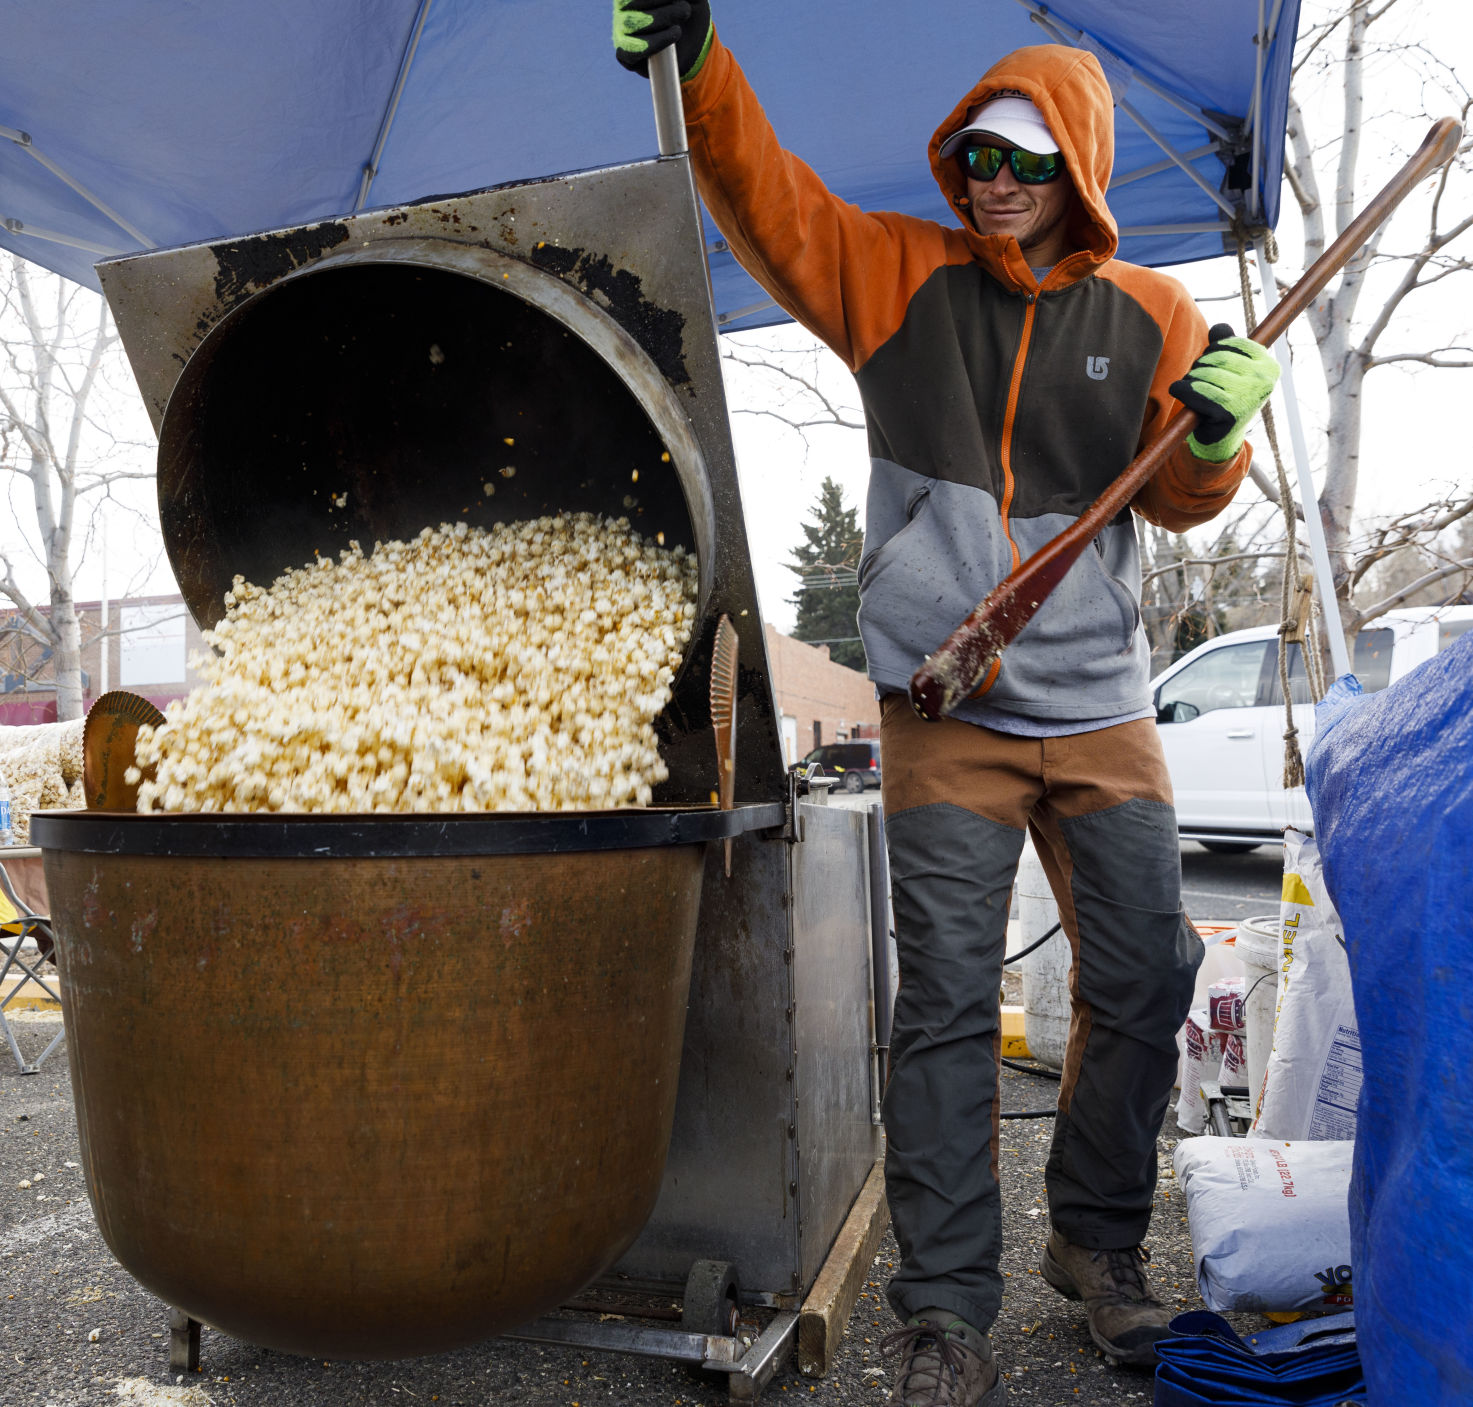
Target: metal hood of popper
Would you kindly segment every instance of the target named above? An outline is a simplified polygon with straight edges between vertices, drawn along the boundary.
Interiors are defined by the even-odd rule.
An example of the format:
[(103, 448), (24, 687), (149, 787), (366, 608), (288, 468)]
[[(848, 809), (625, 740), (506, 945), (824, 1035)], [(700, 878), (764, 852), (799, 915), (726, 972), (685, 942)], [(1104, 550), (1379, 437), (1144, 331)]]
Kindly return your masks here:
[(774, 800), (783, 796), (782, 750), (736, 478), (705, 259), (688, 160), (674, 157), (452, 196), (306, 226), (150, 253), (99, 265), (99, 274), (160, 441), (160, 518), (171, 562), (190, 610), (203, 625), (218, 619), (235, 573), (260, 583), (322, 555), (449, 521), (483, 525), (563, 510), (628, 515), (636, 529), (697, 553), (702, 605), (685, 668), (659, 727), (671, 777), (656, 799), (676, 803), (707, 801), (712, 773), (706, 681), (716, 619), (729, 614), (740, 637), (738, 800)]

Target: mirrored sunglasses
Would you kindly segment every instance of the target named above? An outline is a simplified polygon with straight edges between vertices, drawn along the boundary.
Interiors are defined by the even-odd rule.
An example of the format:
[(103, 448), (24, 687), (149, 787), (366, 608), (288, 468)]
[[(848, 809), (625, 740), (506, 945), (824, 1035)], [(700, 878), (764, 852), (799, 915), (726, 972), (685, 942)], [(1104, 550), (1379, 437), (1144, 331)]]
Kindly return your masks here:
[(971, 178), (990, 183), (997, 175), (1006, 161), (1015, 177), (1021, 184), (1036, 185), (1053, 182), (1066, 169), (1062, 153), (1038, 154), (1015, 148), (1004, 148), (989, 144), (972, 144), (963, 147), (958, 154), (964, 173)]

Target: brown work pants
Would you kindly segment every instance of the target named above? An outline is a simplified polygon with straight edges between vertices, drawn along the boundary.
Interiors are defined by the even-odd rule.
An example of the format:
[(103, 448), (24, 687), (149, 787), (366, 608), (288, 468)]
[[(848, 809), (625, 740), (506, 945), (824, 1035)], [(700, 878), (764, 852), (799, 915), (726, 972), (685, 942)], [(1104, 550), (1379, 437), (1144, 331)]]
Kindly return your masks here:
[(883, 790), (900, 974), (885, 1103), (887, 1193), (902, 1258), (888, 1294), (902, 1320), (927, 1307), (948, 1309), (983, 1330), (996, 1318), (1002, 1296), (998, 1097), (1001, 976), (1013, 882), (1026, 833), (1030, 833), (1053, 890), (1072, 952), (1072, 1022), (1045, 1176), (1051, 1221), (1073, 1242), (1096, 1249), (1135, 1246), (1146, 1234), (1156, 1178), (1156, 1143), (1177, 1072), (1176, 1034), (1186, 1017), (1203, 948), (1181, 910), (1179, 845), (1166, 766), (1150, 719), (1057, 738), (1025, 739), (959, 721), (922, 722), (898, 694), (882, 700)]

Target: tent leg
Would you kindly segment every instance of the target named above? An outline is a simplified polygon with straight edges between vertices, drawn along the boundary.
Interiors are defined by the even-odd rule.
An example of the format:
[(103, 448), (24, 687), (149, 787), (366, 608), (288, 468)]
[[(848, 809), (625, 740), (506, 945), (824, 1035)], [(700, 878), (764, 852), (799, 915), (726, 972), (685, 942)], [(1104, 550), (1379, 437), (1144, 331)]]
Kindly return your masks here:
[[(1287, 338), (1281, 337), (1275, 347), (1282, 373), (1280, 385), (1287, 414), (1300, 492), (1315, 571), (1315, 585), (1319, 596), (1325, 633), (1336, 678), (1353, 672), (1337, 602), (1334, 595), (1332, 574), (1322, 519), (1310, 470), (1310, 461), (1294, 386), (1293, 373)], [(1270, 311), (1279, 300), (1277, 288), (1267, 258), (1264, 239), (1254, 241), (1265, 305)]]

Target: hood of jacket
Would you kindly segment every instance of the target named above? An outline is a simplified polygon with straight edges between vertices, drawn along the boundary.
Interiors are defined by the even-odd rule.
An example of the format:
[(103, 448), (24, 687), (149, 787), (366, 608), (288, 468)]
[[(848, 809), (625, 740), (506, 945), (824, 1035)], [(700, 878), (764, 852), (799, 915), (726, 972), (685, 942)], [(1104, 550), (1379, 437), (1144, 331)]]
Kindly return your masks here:
[(980, 235), (972, 226), (966, 209), (967, 184), (955, 157), (939, 158), (942, 142), (967, 123), (969, 113), (994, 96), (1017, 93), (1030, 99), (1041, 112), (1060, 147), (1077, 195), (1067, 228), (1071, 244), (1076, 251), (1062, 260), (1048, 280), (1052, 287), (1081, 278), (1114, 256), (1118, 243), (1117, 225), (1105, 202), (1113, 161), (1113, 98), (1102, 67), (1093, 53), (1063, 45), (1042, 45), (1020, 48), (994, 64), (962, 99), (934, 133), (928, 149), (932, 171), (952, 210), (961, 214), (968, 242), (977, 258), (1004, 282), (1028, 289), (1035, 284), (1013, 235)]

